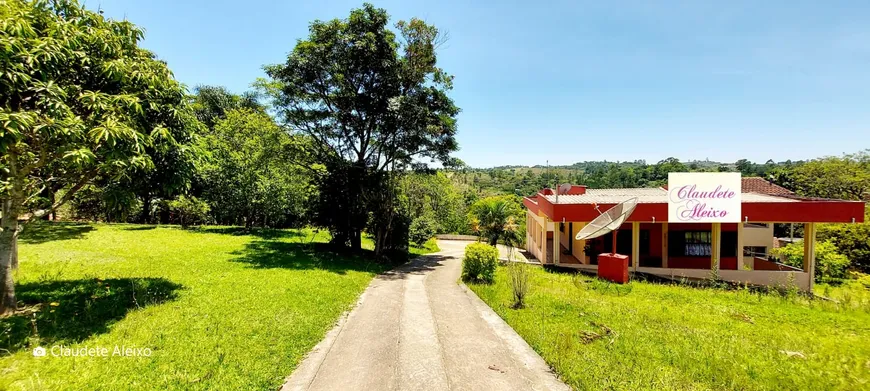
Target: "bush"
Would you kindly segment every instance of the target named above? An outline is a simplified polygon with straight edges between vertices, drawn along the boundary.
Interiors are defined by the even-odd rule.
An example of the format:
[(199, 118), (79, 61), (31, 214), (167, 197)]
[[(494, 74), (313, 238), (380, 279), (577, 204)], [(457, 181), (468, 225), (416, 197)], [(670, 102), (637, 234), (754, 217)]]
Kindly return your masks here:
[(525, 299), (528, 292), (529, 282), (529, 265), (521, 262), (511, 262), (508, 266), (508, 272), (510, 279), (510, 283), (514, 301), (513, 307), (517, 309), (525, 307)]
[(97, 187), (92, 185), (88, 185), (83, 187), (73, 195), (69, 203), (71, 212), (70, 217), (77, 220), (99, 221), (105, 219), (105, 209), (103, 203), (103, 192)]
[(437, 231), (437, 224), (430, 216), (421, 216), (414, 219), (410, 225), (410, 231), (409, 235), (412, 242), (421, 247), (431, 238), (434, 236)]
[(128, 222), (135, 221), (138, 213), (142, 208), (140, 200), (130, 191), (115, 185), (98, 186), (93, 184), (83, 187), (73, 195), (70, 204), (71, 218), (81, 220), (116, 222)]
[(870, 223), (866, 222), (862, 224), (823, 224), (819, 226), (818, 235), (818, 240), (823, 241), (830, 240), (836, 247), (838, 252), (847, 257), (851, 262), (851, 266), (865, 273), (870, 273)]
[(470, 281), (487, 283), (491, 283), (494, 281), (496, 266), (497, 268), (499, 252), (496, 247), (481, 243), (474, 243), (466, 246), (463, 262), (462, 279), (465, 281)]
[[(816, 252), (815, 277), (816, 281), (825, 282), (842, 279), (846, 277), (846, 270), (850, 262), (847, 257), (837, 252), (836, 246), (830, 241), (816, 242)], [(773, 254), (779, 256), (784, 256), (783, 263), (796, 267), (802, 267), (803, 263), (803, 242), (798, 242), (779, 248), (773, 250)]]
[(166, 202), (172, 216), (172, 220), (179, 223), (182, 227), (186, 228), (192, 225), (205, 223), (207, 221), (210, 208), (206, 202), (192, 196), (188, 197), (182, 195), (175, 200)]

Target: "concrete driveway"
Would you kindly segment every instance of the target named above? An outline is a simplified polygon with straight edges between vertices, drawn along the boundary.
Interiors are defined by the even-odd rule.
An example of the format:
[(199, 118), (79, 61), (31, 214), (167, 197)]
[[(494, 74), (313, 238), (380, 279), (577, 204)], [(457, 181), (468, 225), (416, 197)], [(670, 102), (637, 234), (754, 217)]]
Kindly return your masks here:
[(569, 390), (567, 386), (555, 377), (541, 358), (506, 324), (490, 308), (457, 282), (461, 271), (461, 257), (468, 242), (452, 241), (439, 241), (440, 253), (424, 256), (375, 278), (363, 294), (358, 304), (309, 354), (287, 380), (281, 390)]

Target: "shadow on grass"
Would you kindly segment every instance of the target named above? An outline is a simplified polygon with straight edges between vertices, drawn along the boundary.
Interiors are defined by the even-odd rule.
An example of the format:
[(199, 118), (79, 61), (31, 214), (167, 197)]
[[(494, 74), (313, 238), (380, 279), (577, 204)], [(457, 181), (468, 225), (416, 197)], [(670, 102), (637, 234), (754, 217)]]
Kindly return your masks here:
[(169, 301), (175, 299), (176, 293), (182, 286), (162, 278), (123, 278), (102, 280), (98, 279), (66, 280), (28, 283), (17, 285), (16, 290), (21, 309), (16, 315), (0, 319), (0, 355), (9, 354), (30, 347), (29, 343), (47, 345), (62, 343), (74, 343), (82, 341), (96, 334), (105, 333), (111, 324), (123, 318), (130, 310)]
[(433, 271), (440, 267), (444, 266), (445, 262), (452, 258), (446, 256), (434, 254), (422, 255), (416, 257), (409, 262), (380, 275), (376, 278), (387, 280), (396, 280), (408, 278), (409, 275), (419, 275), (428, 273)]
[(234, 262), (246, 263), (255, 268), (279, 268), (304, 270), (309, 269), (319, 269), (341, 274), (351, 271), (358, 271), (380, 273), (400, 265), (404, 265), (399, 269), (407, 267), (409, 272), (420, 272), (427, 268), (440, 265), (433, 256), (419, 256), (403, 253), (394, 253), (380, 259), (376, 258), (373, 251), (369, 250), (354, 251), (319, 242), (290, 242), (259, 240), (247, 244), (244, 249), (233, 254), (239, 256)]
[(51, 222), (37, 221), (25, 226), (20, 235), (19, 239), (21, 243), (34, 244), (44, 243), (49, 241), (66, 240), (83, 238), (85, 234), (96, 229), (91, 225), (86, 223), (68, 222)]
[(298, 230), (284, 229), (258, 228), (253, 228), (247, 229), (243, 227), (221, 227), (200, 226), (186, 229), (190, 232), (221, 234), (239, 236), (254, 236), (261, 239), (268, 240), (274, 240), (278, 239), (303, 237), (307, 235)]
[(325, 243), (294, 243), (277, 241), (259, 240), (247, 244), (244, 249), (236, 252), (239, 257), (232, 261), (246, 263), (255, 268), (313, 269), (321, 269), (336, 273), (343, 274), (347, 271), (381, 272), (389, 268), (390, 264), (386, 262), (378, 262), (371, 251), (364, 250), (356, 252), (340, 249)]
[(152, 230), (158, 227), (156, 226), (158, 225), (144, 225), (142, 226), (126, 227), (122, 230), (129, 231), (145, 231)]

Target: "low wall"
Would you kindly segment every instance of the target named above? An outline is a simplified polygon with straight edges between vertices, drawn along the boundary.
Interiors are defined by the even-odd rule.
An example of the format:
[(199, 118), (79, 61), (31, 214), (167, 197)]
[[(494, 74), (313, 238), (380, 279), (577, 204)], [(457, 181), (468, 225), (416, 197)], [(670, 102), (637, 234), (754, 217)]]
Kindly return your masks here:
[[(776, 271), (754, 270), (750, 271), (742, 270), (719, 270), (719, 276), (722, 280), (727, 281), (741, 283), (747, 283), (751, 285), (774, 286), (786, 286), (790, 283), (794, 283), (798, 288), (804, 291), (808, 291), (810, 286), (810, 275), (802, 271)], [(680, 278), (705, 279), (710, 277), (710, 270), (646, 267), (637, 267), (636, 272), (646, 273), (664, 277), (675, 278)], [(577, 269), (588, 271), (597, 271), (597, 265), (560, 264), (556, 266)], [(636, 270), (630, 267), (630, 271)]]
[(474, 241), (478, 241), (479, 237), (474, 235), (468, 235), (448, 234), (439, 234), (434, 237), (439, 240), (455, 240)]
[(779, 263), (773, 262), (763, 259), (757, 258), (753, 258), (753, 269), (756, 270), (779, 271), (802, 271), (801, 269), (797, 268), (787, 265)]
[[(776, 286), (785, 286), (790, 283), (794, 283), (801, 290), (808, 291), (810, 286), (810, 277), (808, 273), (800, 271), (777, 271), (755, 270), (750, 271), (742, 270), (719, 270), (719, 276), (722, 280), (727, 281), (741, 283), (747, 283), (753, 285)], [(704, 279), (710, 277), (710, 270), (664, 268), (650, 268), (640, 267), (636, 271), (667, 277)]]

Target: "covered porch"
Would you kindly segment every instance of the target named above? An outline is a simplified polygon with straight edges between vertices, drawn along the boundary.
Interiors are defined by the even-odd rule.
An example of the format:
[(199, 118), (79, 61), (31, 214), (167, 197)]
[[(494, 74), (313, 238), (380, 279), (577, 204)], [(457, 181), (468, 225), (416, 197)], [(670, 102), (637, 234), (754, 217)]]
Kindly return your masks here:
[[(754, 194), (744, 194), (744, 200), (756, 201), (750, 205), (744, 204), (744, 223), (668, 223), (666, 214), (667, 210), (666, 199), (656, 203), (657, 190), (664, 194), (662, 189), (611, 189), (589, 190), (589, 195), (583, 187), (582, 194), (556, 196), (545, 194), (523, 200), (528, 209), (526, 246), (529, 253), (543, 264), (593, 271), (597, 271), (597, 254), (611, 252), (613, 235), (609, 234), (590, 240), (575, 240), (577, 233), (598, 214), (593, 205), (599, 204), (602, 211), (628, 196), (642, 198), (630, 219), (616, 232), (617, 252), (629, 256), (630, 271), (677, 279), (705, 279), (716, 273), (722, 280), (755, 285), (783, 286), (793, 284), (806, 291), (812, 291), (815, 262), (816, 222), (849, 222), (863, 220), (863, 203), (846, 201), (816, 200), (805, 203), (797, 199)], [(773, 222), (795, 222), (804, 226), (804, 261), (800, 268), (781, 264), (769, 258), (769, 251), (773, 246)], [(751, 216), (779, 218), (775, 220), (750, 220)], [(784, 216), (795, 216), (790, 221)]]

